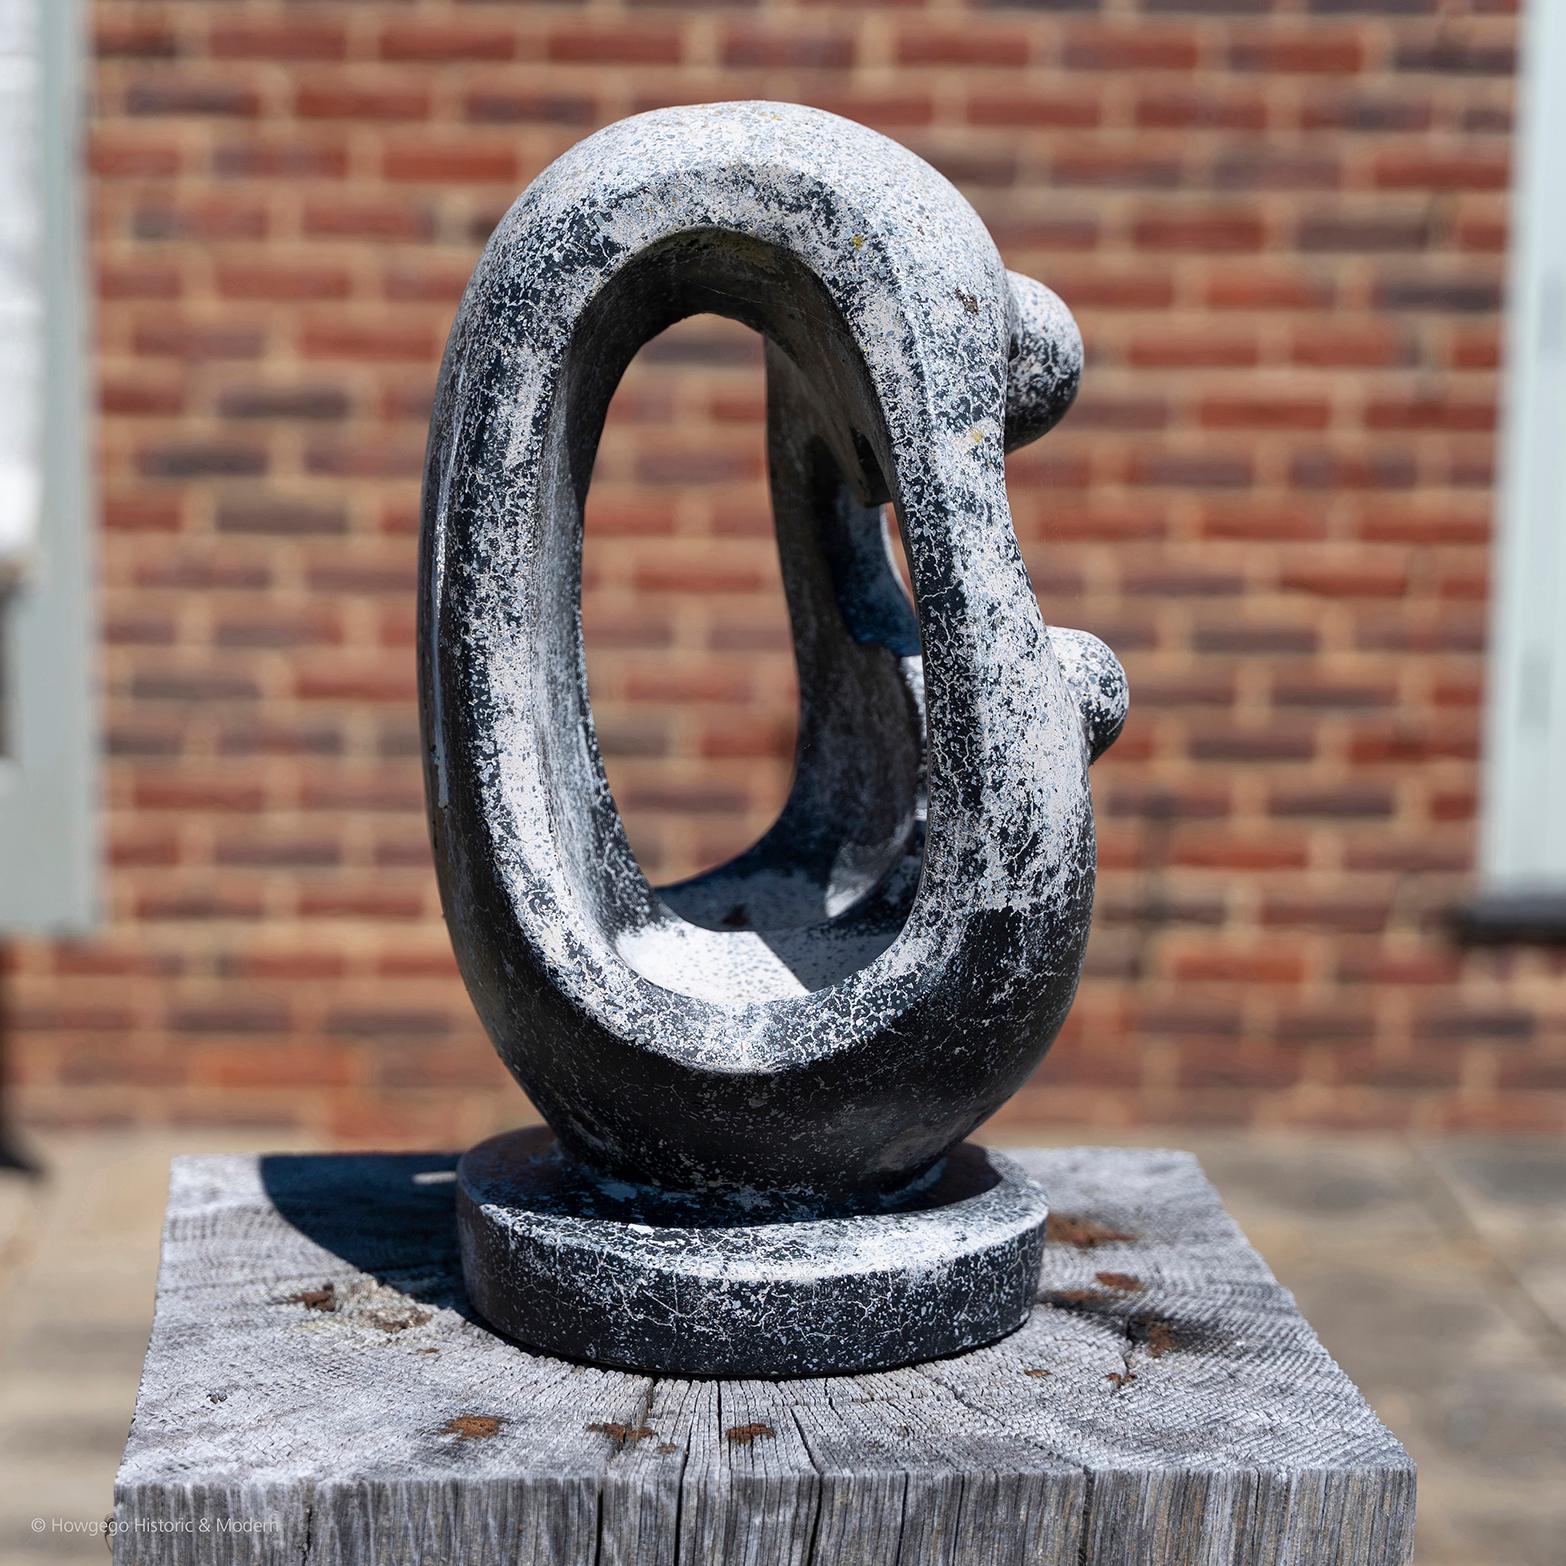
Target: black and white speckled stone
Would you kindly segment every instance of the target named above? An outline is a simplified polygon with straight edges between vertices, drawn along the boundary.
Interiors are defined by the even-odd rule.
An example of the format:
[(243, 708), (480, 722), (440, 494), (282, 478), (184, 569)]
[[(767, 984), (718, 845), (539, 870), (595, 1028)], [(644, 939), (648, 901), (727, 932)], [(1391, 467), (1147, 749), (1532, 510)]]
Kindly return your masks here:
[[(432, 421), (425, 484), (419, 643), (428, 807), (444, 909), (465, 982), (497, 1049), (573, 1157), (606, 1177), (729, 1204), (866, 1213), (925, 1174), (1024, 1081), (1060, 1028), (1079, 978), (1092, 900), (1094, 844), (1087, 766), (1121, 728), (1125, 678), (1102, 642), (1044, 627), (1010, 523), (1003, 453), (1051, 428), (1068, 408), (1081, 372), (1081, 340), (1064, 304), (1043, 285), (1008, 274), (979, 218), (942, 176), (902, 148), (854, 123), (794, 105), (741, 103), (657, 111), (615, 124), (567, 152), (518, 198), (480, 259), (451, 332)], [(770, 484), (802, 693), (795, 781), (774, 828), (732, 861), (679, 886), (651, 888), (631, 853), (602, 769), (588, 700), (580, 623), (581, 515), (607, 404), (626, 365), (648, 337), (701, 311), (735, 317), (766, 336)], [(895, 508), (914, 586), (911, 603), (893, 567), (883, 508)]]
[(1047, 1210), (1043, 1191), (1011, 1160), (964, 1142), (913, 1190), (868, 1212), (823, 1217), (805, 1212), (763, 1221), (740, 1205), (715, 1204), (596, 1177), (563, 1155), (550, 1133), (531, 1129), (493, 1138), (464, 1155), (458, 1170), (457, 1219), (468, 1293), (486, 1320), (520, 1341), (558, 1355), (668, 1375), (782, 1376), (856, 1372), (941, 1357), (999, 1338), (1023, 1324), (1035, 1296)]

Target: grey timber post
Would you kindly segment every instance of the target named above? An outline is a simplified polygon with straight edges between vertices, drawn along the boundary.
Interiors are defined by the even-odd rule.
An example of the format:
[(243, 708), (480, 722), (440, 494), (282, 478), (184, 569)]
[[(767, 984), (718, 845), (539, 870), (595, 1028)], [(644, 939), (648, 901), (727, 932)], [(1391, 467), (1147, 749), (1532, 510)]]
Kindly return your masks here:
[(784, 1379), (676, 1379), (567, 1362), (523, 1350), (479, 1321), (463, 1286), (456, 1231), (454, 1156), (361, 1154), (180, 1159), (174, 1168), (154, 1329), (114, 1503), (114, 1559), (123, 1566), (414, 1566), (532, 1566), (731, 1566), (1393, 1566), (1411, 1559), (1414, 1510), (1413, 1465), (1325, 1351), (1187, 1153), (1079, 1148), (1014, 1155), (1053, 1195), (1052, 1223), (1034, 1308), (1017, 1333), (964, 1355), (874, 1374)]

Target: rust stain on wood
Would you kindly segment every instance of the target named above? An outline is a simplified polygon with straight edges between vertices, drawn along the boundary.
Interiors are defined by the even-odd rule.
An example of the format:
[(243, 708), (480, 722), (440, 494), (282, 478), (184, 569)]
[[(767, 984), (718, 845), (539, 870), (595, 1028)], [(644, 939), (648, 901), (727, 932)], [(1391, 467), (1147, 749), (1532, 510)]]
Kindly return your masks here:
[(281, 1303), (298, 1304), (308, 1309), (329, 1312), (337, 1310), (337, 1302), (334, 1284), (328, 1283), (317, 1289), (304, 1290), (285, 1298)]
[(1101, 1271), (1095, 1274), (1096, 1281), (1107, 1288), (1126, 1293), (1142, 1291), (1143, 1286), (1141, 1280), (1135, 1276), (1125, 1272)]
[(1151, 1358), (1158, 1358), (1179, 1346), (1172, 1325), (1167, 1321), (1140, 1318), (1130, 1323), (1137, 1339), (1146, 1347)]
[(1132, 1233), (1118, 1231), (1095, 1220), (1051, 1212), (1048, 1218), (1046, 1233), (1048, 1241), (1081, 1249), (1092, 1249), (1104, 1244), (1136, 1241), (1139, 1237)]

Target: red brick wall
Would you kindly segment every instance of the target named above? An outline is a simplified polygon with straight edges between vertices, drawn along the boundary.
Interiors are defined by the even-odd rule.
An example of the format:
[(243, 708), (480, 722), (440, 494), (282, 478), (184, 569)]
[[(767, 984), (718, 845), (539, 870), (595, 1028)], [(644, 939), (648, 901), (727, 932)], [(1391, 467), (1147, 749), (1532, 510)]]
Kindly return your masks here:
[[(859, 117), (911, 145), (951, 176), (988, 221), (1009, 264), (1050, 282), (1075, 309), (1090, 347), (1084, 394), (1065, 426), (1012, 464), (1014, 514), (1047, 618), (1102, 633), (1128, 665), (1135, 702), (1126, 735), (1096, 772), (1103, 877), (1087, 978), (1067, 1033), (1010, 1114), (1108, 1123), (1189, 1118), (1433, 1127), (1566, 1125), (1566, 991), (1560, 963), (1539, 952), (1463, 953), (1443, 933), (1443, 914), (1471, 885), (1515, 26), (1506, 0), (1045, 0), (1039, 4), (505, 4), (494, 0), (98, 1), (91, 197), (98, 300), (108, 923), (93, 941), (16, 947), (10, 977), (16, 1098), (35, 1119), (296, 1119), (323, 1137), (458, 1140), (521, 1114), (453, 974), (424, 841), (411, 665), (417, 488), (428, 399), (453, 305), (485, 235), (513, 196), (550, 158), (599, 123), (663, 103), (753, 95), (804, 100)], [(759, 356), (741, 329), (695, 321), (646, 351), (619, 397), (591, 502), (587, 610), (596, 707), (616, 789), (649, 870), (665, 874), (712, 860), (764, 826), (784, 787), (794, 691), (763, 491)]]

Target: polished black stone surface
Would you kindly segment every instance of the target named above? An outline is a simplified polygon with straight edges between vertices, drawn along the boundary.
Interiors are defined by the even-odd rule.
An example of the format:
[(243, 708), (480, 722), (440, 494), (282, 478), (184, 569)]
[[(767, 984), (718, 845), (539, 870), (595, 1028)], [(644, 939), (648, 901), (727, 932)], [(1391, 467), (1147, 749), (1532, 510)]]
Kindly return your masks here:
[(826, 1216), (780, 1212), (763, 1193), (710, 1200), (604, 1179), (574, 1162), (547, 1130), (525, 1130), (492, 1139), (466, 1153), (458, 1167), (457, 1222), (468, 1294), (487, 1321), (526, 1345), (555, 1355), (664, 1374), (768, 1377), (853, 1372), (942, 1357), (999, 1338), (1023, 1324), (1035, 1296), (1048, 1207), (1042, 1190), (1007, 1158), (965, 1142), (926, 1178), (873, 1211)]

